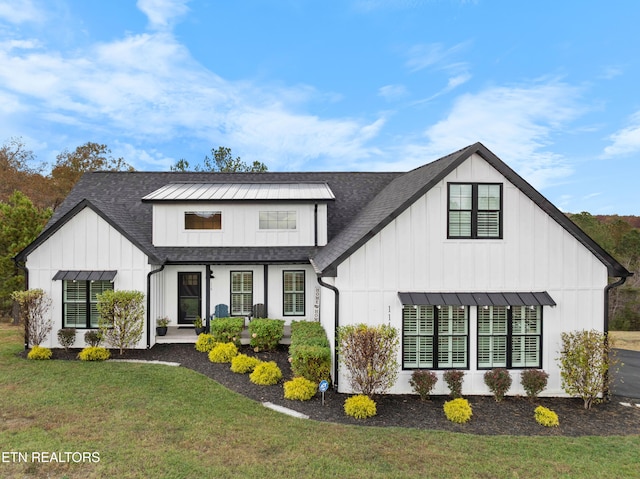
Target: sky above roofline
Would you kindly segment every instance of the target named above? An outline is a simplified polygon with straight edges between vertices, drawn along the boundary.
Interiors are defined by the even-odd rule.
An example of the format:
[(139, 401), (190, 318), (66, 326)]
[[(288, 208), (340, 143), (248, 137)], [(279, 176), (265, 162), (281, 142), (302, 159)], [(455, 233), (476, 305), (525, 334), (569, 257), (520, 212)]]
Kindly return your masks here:
[(407, 171), (479, 140), (564, 211), (600, 214), (639, 214), (638, 161), (640, 154), (640, 61), (635, 29), (640, 3), (630, 0), (610, 4), (602, 1), (525, 2), (474, 0), (349, 0), (329, 3), (306, 0), (291, 2), (188, 0), (139, 0), (135, 2), (88, 2), (81, 0), (0, 0), (0, 141), (19, 136), (41, 161), (52, 163), (58, 153), (90, 141), (107, 144), (115, 154), (142, 171), (166, 170), (181, 157), (196, 164), (213, 148), (225, 145), (247, 162), (262, 161), (273, 171)]

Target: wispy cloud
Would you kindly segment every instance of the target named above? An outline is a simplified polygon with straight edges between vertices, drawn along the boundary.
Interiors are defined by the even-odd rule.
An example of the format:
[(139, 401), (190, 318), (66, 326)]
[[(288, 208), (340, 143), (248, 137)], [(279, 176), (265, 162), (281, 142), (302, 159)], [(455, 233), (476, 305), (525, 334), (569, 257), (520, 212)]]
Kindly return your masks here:
[(148, 17), (150, 29), (164, 29), (172, 27), (179, 19), (189, 11), (187, 4), (190, 0), (138, 0), (137, 7)]
[(407, 96), (408, 94), (407, 88), (403, 85), (396, 84), (392, 85), (385, 85), (378, 90), (378, 95), (389, 101), (397, 100)]
[(35, 6), (33, 0), (0, 0), (0, 18), (12, 24), (21, 24), (27, 22), (41, 22), (44, 18), (43, 12)]
[(609, 158), (640, 153), (640, 110), (631, 116), (628, 126), (613, 134), (609, 138), (611, 144), (604, 149), (604, 157)]
[(405, 64), (412, 73), (426, 68), (435, 68), (441, 70), (460, 72), (467, 69), (467, 63), (456, 60), (457, 56), (469, 47), (470, 42), (466, 41), (447, 48), (442, 43), (422, 44), (411, 47), (407, 53), (408, 59)]

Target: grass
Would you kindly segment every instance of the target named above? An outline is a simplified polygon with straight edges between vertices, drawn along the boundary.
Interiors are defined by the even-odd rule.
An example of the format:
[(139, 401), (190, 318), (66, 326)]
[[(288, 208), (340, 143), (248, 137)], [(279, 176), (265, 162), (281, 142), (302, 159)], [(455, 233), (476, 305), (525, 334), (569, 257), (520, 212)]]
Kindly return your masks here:
[[(640, 435), (627, 437), (544, 437), (480, 436), (432, 431), (347, 426), (294, 419), (264, 408), (257, 403), (229, 391), (206, 377), (187, 369), (156, 365), (108, 362), (94, 363), (56, 361), (28, 361), (15, 357), (21, 346), (21, 330), (2, 323), (0, 330), (0, 455), (0, 477), (99, 478), (105, 477), (128, 478), (158, 477), (163, 478), (254, 478), (273, 477), (296, 478), (409, 478), (416, 477), (503, 478), (592, 477), (607, 478), (638, 477)], [(16, 452), (98, 452), (99, 463), (12, 462), (5, 453)]]
[(629, 350), (640, 351), (640, 331), (610, 331), (609, 334), (612, 342), (612, 346), (617, 348)]

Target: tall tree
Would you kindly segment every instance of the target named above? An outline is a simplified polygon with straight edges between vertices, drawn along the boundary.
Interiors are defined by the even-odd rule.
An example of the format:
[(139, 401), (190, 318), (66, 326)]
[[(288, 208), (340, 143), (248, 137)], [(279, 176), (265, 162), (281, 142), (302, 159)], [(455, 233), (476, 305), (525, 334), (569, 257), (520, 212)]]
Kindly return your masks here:
[(44, 164), (36, 164), (35, 156), (33, 152), (27, 149), (21, 138), (11, 138), (0, 147), (0, 179), (0, 201), (7, 201), (14, 191), (22, 191), (39, 207), (49, 206), (52, 202), (49, 196), (48, 179), (42, 175)]
[(56, 196), (54, 207), (60, 204), (80, 178), (85, 172), (98, 171), (134, 171), (133, 167), (126, 163), (123, 158), (115, 158), (111, 155), (111, 151), (106, 145), (90, 142), (88, 142), (83, 145), (79, 146), (72, 152), (65, 150), (57, 156), (56, 162), (52, 169), (51, 176)]
[(184, 159), (178, 160), (175, 165), (170, 167), (171, 171), (185, 171), (208, 172), (265, 172), (269, 169), (263, 162), (255, 161), (250, 165), (242, 161), (240, 157), (232, 157), (231, 148), (220, 146), (216, 149), (211, 150), (212, 157), (205, 156), (202, 164), (196, 165), (191, 171), (189, 162)]

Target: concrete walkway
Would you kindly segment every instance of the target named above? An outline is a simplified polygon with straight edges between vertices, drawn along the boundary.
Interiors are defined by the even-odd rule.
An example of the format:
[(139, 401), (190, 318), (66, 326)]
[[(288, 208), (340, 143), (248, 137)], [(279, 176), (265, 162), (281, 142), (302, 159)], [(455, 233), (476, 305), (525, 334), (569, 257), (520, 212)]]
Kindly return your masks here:
[(618, 371), (611, 372), (613, 380), (612, 389), (613, 394), (623, 397), (634, 398), (640, 398), (640, 352), (615, 348), (616, 356), (619, 362)]

